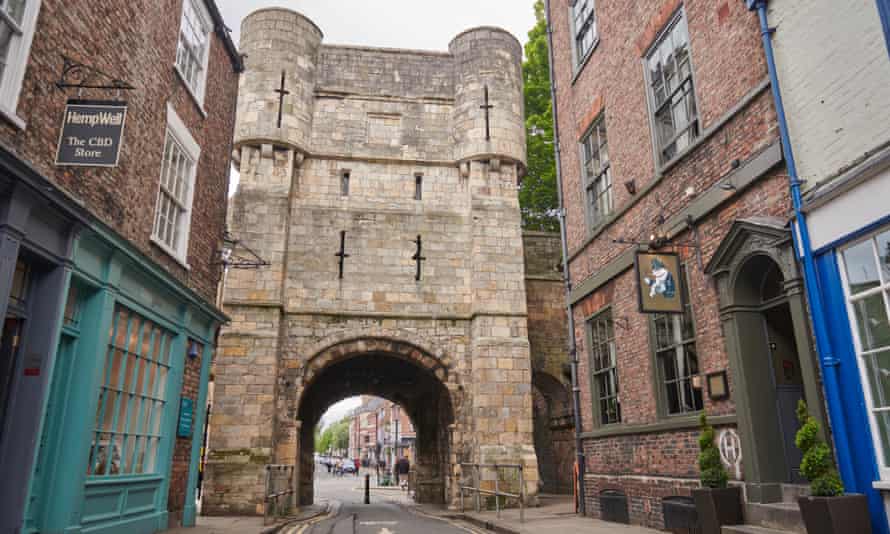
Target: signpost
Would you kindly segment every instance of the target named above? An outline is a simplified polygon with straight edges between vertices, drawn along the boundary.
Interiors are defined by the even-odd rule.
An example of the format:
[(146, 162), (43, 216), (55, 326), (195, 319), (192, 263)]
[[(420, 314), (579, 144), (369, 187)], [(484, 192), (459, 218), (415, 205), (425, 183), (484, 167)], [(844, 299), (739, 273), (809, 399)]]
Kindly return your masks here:
[(80, 166), (117, 167), (127, 113), (127, 103), (118, 101), (69, 100), (66, 106), (61, 129), (56, 161), (57, 166)]

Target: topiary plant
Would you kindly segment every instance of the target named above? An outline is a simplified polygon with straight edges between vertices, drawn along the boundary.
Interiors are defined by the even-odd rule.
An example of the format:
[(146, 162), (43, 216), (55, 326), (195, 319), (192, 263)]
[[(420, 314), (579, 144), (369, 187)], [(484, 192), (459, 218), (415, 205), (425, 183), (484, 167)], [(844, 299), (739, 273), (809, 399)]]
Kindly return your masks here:
[(803, 452), (803, 458), (800, 465), (800, 473), (811, 483), (811, 492), (813, 496), (822, 497), (838, 496), (845, 492), (837, 470), (834, 464), (830, 448), (819, 438), (819, 425), (814, 418), (809, 415), (805, 401), (800, 399), (797, 409), (797, 416), (801, 426), (795, 437), (795, 444)]
[(721, 460), (719, 449), (714, 445), (715, 431), (707, 422), (706, 414), (700, 416), (701, 433), (699, 440), (700, 453), (699, 457), (700, 479), (703, 486), (711, 488), (726, 488), (728, 483), (729, 476)]

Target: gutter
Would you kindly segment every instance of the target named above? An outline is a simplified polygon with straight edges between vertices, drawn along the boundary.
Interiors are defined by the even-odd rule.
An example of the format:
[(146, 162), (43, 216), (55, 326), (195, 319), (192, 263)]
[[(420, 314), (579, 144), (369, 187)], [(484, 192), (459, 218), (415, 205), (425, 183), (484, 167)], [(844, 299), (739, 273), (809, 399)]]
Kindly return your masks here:
[(561, 170), (561, 152), (559, 139), (557, 85), (554, 71), (554, 57), (552, 28), (550, 16), (550, 0), (544, 0), (545, 6), (546, 28), (548, 41), (549, 67), (550, 74), (556, 172), (559, 207), (558, 215), (560, 226), (560, 231), (563, 271), (567, 316), (573, 409), (576, 455), (576, 462), (578, 473), (578, 511), (582, 516), (586, 514), (584, 479), (586, 464), (582, 446), (580, 403), (580, 392), (578, 372), (579, 362), (575, 337), (575, 327), (571, 297), (572, 289), (567, 241), (566, 220)]
[(244, 71), (243, 59), (232, 39), (230, 34), (230, 30), (225, 23), (216, 3), (215, 0), (205, 0), (205, 4), (214, 22), (214, 29), (216, 33), (222, 40), (227, 52), (230, 57), (234, 71), (239, 74)]
[(847, 488), (856, 487), (854, 464), (844, 416), (839, 379), (841, 361), (834, 356), (828, 333), (828, 326), (808, 228), (802, 204), (801, 185), (796, 168), (777, 72), (771, 37), (775, 30), (769, 26), (767, 15), (767, 0), (744, 0), (749, 11), (756, 11), (760, 22), (761, 33), (776, 111), (780, 137), (790, 181), (790, 187), (795, 216), (793, 235), (804, 267), (804, 282), (810, 307), (817, 352), (821, 363), (824, 387), (838, 460), (839, 470)]

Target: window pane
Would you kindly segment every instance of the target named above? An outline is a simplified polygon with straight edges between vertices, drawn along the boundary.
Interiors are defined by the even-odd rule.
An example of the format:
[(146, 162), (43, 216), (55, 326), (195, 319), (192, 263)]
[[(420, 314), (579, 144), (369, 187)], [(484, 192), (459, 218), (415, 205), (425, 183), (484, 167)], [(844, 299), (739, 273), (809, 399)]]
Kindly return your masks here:
[(869, 387), (871, 394), (873, 408), (885, 408), (890, 407), (890, 351), (884, 351), (864, 356), (868, 377)]
[(18, 24), (21, 25), (23, 21), (24, 12), (26, 4), (26, 0), (9, 0), (3, 4), (5, 4), (4, 9), (9, 16)]
[(852, 302), (862, 348), (866, 351), (884, 347), (890, 346), (890, 323), (887, 316), (884, 299), (881, 294), (875, 294), (863, 299)]
[(883, 283), (890, 283), (890, 230), (878, 235), (876, 239), (880, 268), (881, 267)]
[(868, 240), (849, 248), (843, 252), (843, 256), (849, 283), (849, 287), (851, 294), (859, 293), (878, 286), (879, 281), (872, 240)]

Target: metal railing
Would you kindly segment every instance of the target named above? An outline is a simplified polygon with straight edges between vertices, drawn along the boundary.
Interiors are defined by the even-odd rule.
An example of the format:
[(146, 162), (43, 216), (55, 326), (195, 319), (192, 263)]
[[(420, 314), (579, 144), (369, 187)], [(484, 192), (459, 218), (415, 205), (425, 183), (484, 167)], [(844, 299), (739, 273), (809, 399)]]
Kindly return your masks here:
[[(501, 518), (501, 510), (500, 497), (518, 500), (520, 523), (524, 523), (525, 515), (524, 511), (525, 501), (525, 487), (523, 469), (522, 464), (484, 464), (462, 463), (460, 468), (472, 468), (473, 486), (460, 485), (460, 494), (461, 512), (464, 512), (464, 491), (475, 494), (475, 512), (481, 512), (481, 495), (494, 496), (496, 516)], [(514, 470), (518, 472), (519, 493), (514, 493), (500, 491), (500, 478), (501, 470)], [(494, 490), (482, 489), (482, 470), (493, 469), (495, 473), (494, 478)], [(507, 503), (505, 499), (504, 506), (506, 508)]]
[(294, 486), (294, 465), (268, 464), (266, 468), (266, 477), (264, 507), (264, 526), (273, 523), (275, 519), (287, 516), (294, 506), (295, 491)]

